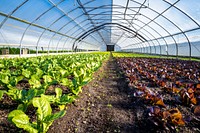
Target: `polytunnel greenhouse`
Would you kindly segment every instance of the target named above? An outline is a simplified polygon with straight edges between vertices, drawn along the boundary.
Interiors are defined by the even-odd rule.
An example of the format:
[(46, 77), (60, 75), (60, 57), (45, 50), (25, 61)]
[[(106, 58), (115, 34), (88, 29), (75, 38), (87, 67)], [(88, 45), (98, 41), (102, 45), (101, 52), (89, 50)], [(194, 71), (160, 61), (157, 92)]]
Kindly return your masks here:
[(197, 0), (0, 0), (0, 132), (5, 133), (27, 132), (32, 133), (94, 133), (98, 133), (102, 132), (109, 133), (177, 132), (190, 133), (196, 133), (200, 132), (200, 22), (200, 2)]

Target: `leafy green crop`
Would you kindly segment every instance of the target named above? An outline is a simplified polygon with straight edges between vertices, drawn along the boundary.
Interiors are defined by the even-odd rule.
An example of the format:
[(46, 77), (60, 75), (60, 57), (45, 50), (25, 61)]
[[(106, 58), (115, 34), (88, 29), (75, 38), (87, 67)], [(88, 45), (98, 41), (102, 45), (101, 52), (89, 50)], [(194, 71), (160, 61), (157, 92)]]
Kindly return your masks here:
[(43, 97), (37, 97), (33, 99), (33, 106), (37, 108), (37, 121), (35, 122), (30, 122), (30, 119), (23, 111), (19, 110), (15, 110), (11, 112), (10, 113), (8, 116), (8, 120), (13, 123), (19, 128), (22, 128), (27, 131), (31, 133), (46, 133), (53, 122), (55, 120), (64, 116), (66, 112), (63, 110), (57, 113), (53, 114), (52, 115), (52, 110), (50, 105), (48, 101)]
[(40, 88), (41, 87), (40, 78), (35, 74), (36, 75), (32, 75), (31, 78), (32, 79), (28, 79), (30, 80), (28, 81), (30, 85), (34, 88)]
[[(0, 101), (5, 93), (14, 100), (18, 102), (17, 110), (12, 111), (8, 116), (9, 120), (13, 123), (18, 127), (30, 132), (34, 133), (39, 132), (47, 132), (49, 127), (55, 119), (62, 117), (65, 113), (65, 109), (66, 105), (71, 103), (78, 97), (77, 95), (82, 91), (82, 87), (86, 84), (92, 79), (92, 75), (101, 65), (103, 60), (108, 59), (109, 53), (94, 53), (90, 54), (78, 54), (68, 55), (46, 56), (27, 58), (0, 59), (0, 84), (1, 88), (0, 93)], [(37, 122), (30, 122), (30, 119), (25, 113), (29, 106), (32, 105), (37, 108)], [(61, 112), (55, 114), (51, 114), (52, 110), (49, 104), (54, 104), (60, 108)], [(58, 86), (63, 86), (68, 88), (69, 92), (65, 92), (60, 88), (55, 88)], [(55, 94), (53, 93), (51, 89), (55, 89)], [(49, 93), (49, 88), (51, 93)]]
[(31, 74), (31, 71), (30, 71), (26, 69), (22, 69), (22, 75), (27, 78), (30, 78)]
[(77, 97), (77, 96), (70, 94), (62, 94), (62, 89), (60, 88), (55, 88), (55, 93), (56, 93), (55, 97), (54, 95), (41, 95), (41, 97), (45, 97), (50, 103), (54, 103), (55, 105), (59, 106), (60, 110), (63, 110), (64, 109), (66, 104), (69, 104), (73, 102)]
[(1, 84), (9, 84), (9, 78), (8, 74), (4, 73), (1, 72), (0, 75), (0, 80)]
[(11, 112), (10, 113), (8, 117), (8, 120), (13, 123), (19, 128), (22, 128), (27, 131), (31, 133), (38, 133), (37, 126), (35, 123), (30, 123), (29, 119), (30, 119), (23, 111), (19, 110), (14, 110)]
[(18, 102), (19, 102), (18, 109), (23, 111), (27, 111), (26, 110), (31, 103), (32, 105), (32, 99), (37, 96), (41, 96), (39, 95), (44, 94), (44, 90), (40, 90), (34, 89), (33, 88), (28, 90), (20, 90), (14, 87), (10, 86), (9, 87), (10, 89), (6, 92), (4, 92), (14, 100)]

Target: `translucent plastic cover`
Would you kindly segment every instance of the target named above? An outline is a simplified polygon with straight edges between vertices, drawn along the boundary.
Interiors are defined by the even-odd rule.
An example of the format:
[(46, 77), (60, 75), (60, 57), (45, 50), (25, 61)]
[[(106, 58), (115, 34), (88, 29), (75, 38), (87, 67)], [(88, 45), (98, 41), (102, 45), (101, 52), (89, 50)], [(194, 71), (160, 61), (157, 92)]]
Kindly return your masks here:
[(198, 42), (200, 41), (200, 2), (197, 0), (0, 0), (0, 45), (4, 47), (5, 46), (23, 48), (52, 50), (61, 50), (61, 51), (78, 48), (86, 50), (105, 50), (106, 45), (115, 45), (122, 50), (131, 50), (139, 52), (144, 52), (160, 54), (167, 54), (189, 56), (200, 56), (200, 47)]

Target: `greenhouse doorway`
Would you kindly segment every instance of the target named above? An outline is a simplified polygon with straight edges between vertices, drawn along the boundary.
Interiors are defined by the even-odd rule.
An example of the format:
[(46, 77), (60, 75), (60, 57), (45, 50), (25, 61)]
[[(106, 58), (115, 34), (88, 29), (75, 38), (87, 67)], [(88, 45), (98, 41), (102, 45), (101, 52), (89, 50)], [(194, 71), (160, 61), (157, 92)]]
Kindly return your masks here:
[(107, 51), (114, 51), (114, 45), (107, 45)]

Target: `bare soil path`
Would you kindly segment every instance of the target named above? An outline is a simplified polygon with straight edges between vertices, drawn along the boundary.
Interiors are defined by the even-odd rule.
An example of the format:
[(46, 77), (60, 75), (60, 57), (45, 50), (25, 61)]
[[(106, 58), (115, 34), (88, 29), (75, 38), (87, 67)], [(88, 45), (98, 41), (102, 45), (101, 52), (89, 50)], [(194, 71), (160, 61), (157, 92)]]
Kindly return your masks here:
[(125, 80), (118, 69), (116, 61), (112, 57), (109, 61), (105, 62), (102, 66), (94, 75), (94, 79), (88, 84), (84, 86), (83, 91), (77, 101), (73, 104), (68, 107), (67, 114), (62, 118), (54, 122), (53, 127), (52, 125), (48, 133), (64, 133), (68, 132), (87, 133), (92, 133), (92, 132), (96, 133), (103, 132), (107, 133), (120, 132), (132, 132), (136, 131), (137, 126), (133, 123), (137, 120), (135, 120), (135, 114), (132, 108), (132, 98), (130, 98), (127, 84)]

